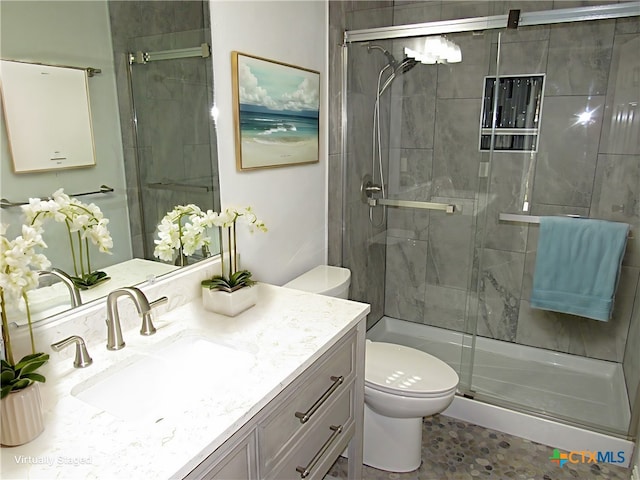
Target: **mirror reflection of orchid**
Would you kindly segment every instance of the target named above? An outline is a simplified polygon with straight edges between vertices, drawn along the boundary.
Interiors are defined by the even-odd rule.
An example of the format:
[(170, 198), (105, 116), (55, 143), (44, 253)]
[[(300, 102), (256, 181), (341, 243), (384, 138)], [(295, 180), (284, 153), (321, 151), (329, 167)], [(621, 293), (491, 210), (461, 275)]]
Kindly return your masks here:
[(158, 227), (158, 238), (153, 242), (157, 245), (154, 250), (154, 256), (166, 262), (174, 262), (183, 267), (186, 263), (186, 257), (192, 256), (197, 250), (202, 250), (204, 255), (208, 255), (208, 248), (211, 243), (211, 237), (207, 235), (207, 229), (213, 227), (218, 214), (212, 210), (202, 211), (196, 204), (178, 205), (163, 217)]
[(96, 246), (100, 252), (110, 254), (113, 246), (113, 241), (107, 227), (109, 220), (105, 218), (99, 207), (92, 203), (86, 204), (64, 193), (63, 188), (54, 192), (50, 200), (44, 200), (37, 198), (30, 199), (29, 204), (22, 207), (30, 225), (35, 227), (42, 226), (47, 219), (52, 219), (57, 222), (64, 223), (67, 229), (74, 270), (74, 276), (70, 276), (78, 288), (86, 289), (108, 280), (107, 273), (100, 271), (94, 271), (91, 265), (89, 242)]
[[(11, 392), (21, 390), (29, 386), (35, 381), (44, 382), (46, 378), (35, 371), (50, 359), (48, 354), (36, 352), (27, 292), (38, 287), (39, 270), (45, 269), (50, 266), (49, 260), (42, 253), (37, 253), (37, 249), (47, 247), (41, 236), (42, 231), (40, 226), (22, 225), (22, 234), (11, 241), (5, 235), (7, 226), (0, 223), (0, 311), (3, 346), (1, 393), (0, 398), (3, 398)], [(9, 302), (17, 304), (24, 308), (27, 317), (31, 344), (31, 353), (15, 363), (7, 315), (7, 306)]]

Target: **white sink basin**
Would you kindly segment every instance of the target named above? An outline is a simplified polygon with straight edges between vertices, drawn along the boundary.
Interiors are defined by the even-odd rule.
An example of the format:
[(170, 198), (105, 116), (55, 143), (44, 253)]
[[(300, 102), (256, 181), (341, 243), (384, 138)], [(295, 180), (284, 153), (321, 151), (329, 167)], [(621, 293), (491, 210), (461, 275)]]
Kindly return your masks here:
[(224, 383), (250, 370), (254, 364), (254, 356), (249, 353), (218, 344), (197, 335), (185, 335), (175, 341), (149, 354), (139, 354), (77, 385), (72, 389), (71, 394), (77, 398), (112, 415), (127, 421), (158, 422), (164, 417), (171, 414), (206, 396), (214, 396), (224, 387)]

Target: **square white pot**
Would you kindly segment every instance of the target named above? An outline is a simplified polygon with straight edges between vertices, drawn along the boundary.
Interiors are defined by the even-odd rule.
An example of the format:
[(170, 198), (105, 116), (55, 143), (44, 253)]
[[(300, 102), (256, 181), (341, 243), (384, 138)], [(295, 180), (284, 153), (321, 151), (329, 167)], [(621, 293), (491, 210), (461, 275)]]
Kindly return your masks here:
[(210, 311), (232, 317), (237, 315), (242, 312), (255, 305), (257, 300), (257, 288), (251, 287), (244, 287), (232, 292), (228, 292), (221, 290), (211, 289), (207, 287), (202, 287), (202, 296), (204, 308)]

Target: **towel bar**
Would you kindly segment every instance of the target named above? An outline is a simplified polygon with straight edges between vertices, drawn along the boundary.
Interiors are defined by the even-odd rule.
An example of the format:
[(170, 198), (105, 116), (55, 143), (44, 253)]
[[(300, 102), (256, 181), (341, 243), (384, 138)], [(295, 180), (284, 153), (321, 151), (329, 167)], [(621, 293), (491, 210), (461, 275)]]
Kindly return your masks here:
[[(527, 215), (504, 213), (499, 213), (499, 221), (516, 222), (523, 223), (536, 224), (540, 224), (540, 216)], [(578, 219), (583, 218), (590, 218), (578, 215), (572, 214), (568, 214), (563, 216), (565, 216)], [(631, 227), (629, 230), (628, 238), (634, 238), (632, 234)]]

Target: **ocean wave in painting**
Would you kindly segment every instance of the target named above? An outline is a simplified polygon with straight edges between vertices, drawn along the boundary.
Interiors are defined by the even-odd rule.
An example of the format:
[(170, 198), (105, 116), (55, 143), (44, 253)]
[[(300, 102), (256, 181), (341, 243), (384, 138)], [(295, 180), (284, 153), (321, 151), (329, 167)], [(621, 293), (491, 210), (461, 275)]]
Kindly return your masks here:
[(259, 112), (247, 111), (241, 109), (240, 122), (241, 133), (243, 140), (250, 140), (259, 143), (272, 143), (290, 144), (296, 142), (304, 142), (317, 139), (318, 135), (318, 118), (313, 116), (282, 111), (274, 112), (267, 112), (263, 111)]

